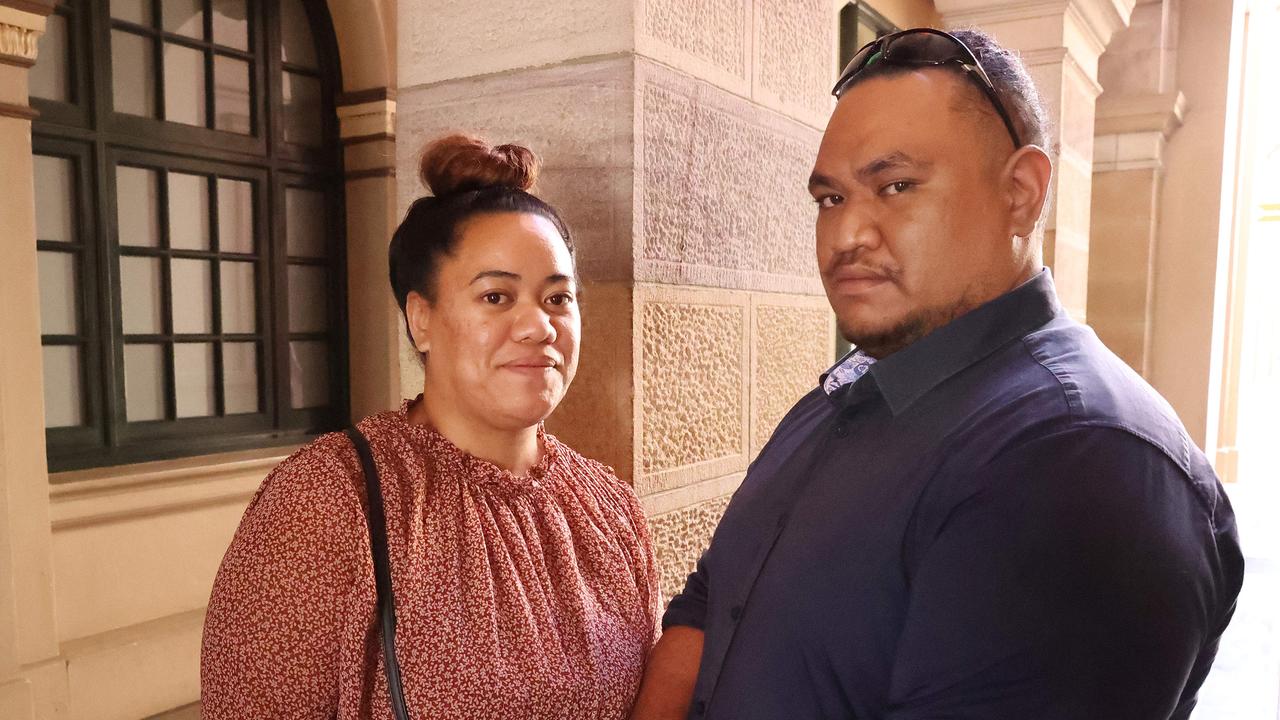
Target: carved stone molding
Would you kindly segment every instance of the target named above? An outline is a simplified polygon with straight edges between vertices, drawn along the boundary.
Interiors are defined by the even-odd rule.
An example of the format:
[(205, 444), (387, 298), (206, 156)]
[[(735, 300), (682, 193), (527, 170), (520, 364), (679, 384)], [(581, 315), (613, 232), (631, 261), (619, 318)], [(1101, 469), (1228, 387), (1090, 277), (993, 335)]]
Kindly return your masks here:
[(42, 32), (33, 28), (15, 24), (2, 12), (5, 8), (0, 7), (0, 63), (8, 64), (28, 68), (34, 65), (38, 50), (38, 40)]
[(936, 0), (935, 7), (948, 27), (971, 26), (984, 27), (989, 25), (1052, 17), (1073, 17), (1086, 31), (1096, 52), (1100, 54), (1114, 34), (1129, 24), (1136, 0), (961, 0)]
[(1143, 132), (1160, 132), (1167, 139), (1182, 123), (1186, 107), (1186, 97), (1180, 92), (1135, 95), (1131, 94), (1115, 95), (1104, 93), (1098, 98), (1095, 119), (1095, 135), (1104, 135)]

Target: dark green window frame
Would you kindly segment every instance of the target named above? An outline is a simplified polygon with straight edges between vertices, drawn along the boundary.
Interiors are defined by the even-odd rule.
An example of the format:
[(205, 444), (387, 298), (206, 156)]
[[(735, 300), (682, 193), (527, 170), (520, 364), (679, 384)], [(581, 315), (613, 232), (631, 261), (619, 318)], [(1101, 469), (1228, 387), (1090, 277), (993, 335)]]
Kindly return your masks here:
[[(54, 10), (67, 26), (67, 103), (32, 97), (32, 105), (40, 114), (32, 126), (34, 154), (69, 160), (73, 188), (72, 241), (37, 238), (38, 251), (68, 253), (74, 259), (76, 332), (41, 336), (44, 346), (73, 346), (78, 352), (80, 424), (46, 429), (49, 469), (55, 472), (295, 443), (347, 424), (348, 410), (343, 171), (334, 102), (340, 78), (336, 41), (324, 3), (303, 0), (318, 62), (312, 68), (285, 63), (281, 56), (281, 4), (275, 0), (247, 0), (250, 27), (247, 50), (212, 44), (213, 0), (203, 0), (203, 39), (182, 36), (112, 18), (108, 0), (64, 0)], [(110, 39), (114, 28), (151, 42), (156, 115), (164, 115), (163, 47), (177, 44), (204, 53), (204, 127), (114, 112)], [(141, 167), (156, 171), (160, 242), (154, 247), (122, 247), (117, 218), (116, 166)], [(122, 323), (121, 258), (156, 258), (161, 270), (162, 324), (158, 333), (126, 336)], [(164, 419), (130, 422), (126, 416), (124, 347), (142, 341), (163, 349)], [(166, 175), (172, 172), (204, 177), (210, 247), (198, 250), (170, 247)], [(174, 333), (171, 285), (173, 260), (200, 260), (210, 272), (209, 332)], [(207, 416), (178, 418), (175, 356), (178, 340), (210, 348), (213, 409)], [(318, 191), (323, 196), (324, 259), (289, 256), (286, 244), (286, 188)], [(319, 81), (322, 115), (319, 142), (309, 147), (286, 142), (282, 86), (285, 72)], [(214, 64), (220, 55), (249, 63), (249, 133), (216, 130)], [(219, 249), (218, 179), (251, 182), (254, 249), (249, 255)], [(293, 408), (289, 365), (291, 342), (324, 342), (328, 400), (318, 407)], [(231, 259), (253, 264), (254, 333), (223, 333), (220, 270)], [(258, 411), (227, 415), (223, 349), (230, 343), (255, 344)], [(290, 267), (322, 266), (326, 279), (323, 329), (290, 330)], [(154, 18), (160, 19), (165, 0), (146, 0)]]

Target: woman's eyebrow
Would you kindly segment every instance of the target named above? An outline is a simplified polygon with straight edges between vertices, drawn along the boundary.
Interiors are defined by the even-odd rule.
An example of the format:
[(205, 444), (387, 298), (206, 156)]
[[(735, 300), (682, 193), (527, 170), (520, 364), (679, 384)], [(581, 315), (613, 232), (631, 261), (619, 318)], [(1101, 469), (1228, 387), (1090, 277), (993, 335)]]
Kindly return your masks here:
[(483, 279), (490, 278), (497, 278), (518, 281), (522, 279), (519, 274), (507, 271), (499, 270), (485, 270), (476, 275), (469, 284), (473, 284)]

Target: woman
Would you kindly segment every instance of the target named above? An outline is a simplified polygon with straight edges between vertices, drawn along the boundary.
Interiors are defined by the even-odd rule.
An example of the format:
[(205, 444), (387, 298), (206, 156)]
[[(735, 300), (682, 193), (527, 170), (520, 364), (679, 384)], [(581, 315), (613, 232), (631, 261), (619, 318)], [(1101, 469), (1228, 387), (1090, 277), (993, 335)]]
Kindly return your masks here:
[[(368, 418), (356, 426), (371, 446), (382, 497), (397, 622), (393, 639), (409, 715), (415, 718), (623, 718), (630, 707), (657, 624), (657, 573), (643, 515), (632, 490), (605, 466), (584, 458), (543, 431), (542, 422), (558, 405), (576, 373), (580, 326), (572, 238), (554, 208), (527, 192), (537, 178), (537, 160), (527, 148), (507, 145), (494, 148), (467, 136), (449, 136), (430, 144), (421, 161), (421, 175), (434, 195), (414, 202), (389, 247), (391, 284), (425, 368), (424, 392), (395, 411)], [(333, 432), (298, 451), (269, 475), (248, 509), (218, 573), (207, 614), (202, 655), (202, 697), (204, 718), (392, 718), (366, 512), (369, 508), (360, 460), (349, 436)]]

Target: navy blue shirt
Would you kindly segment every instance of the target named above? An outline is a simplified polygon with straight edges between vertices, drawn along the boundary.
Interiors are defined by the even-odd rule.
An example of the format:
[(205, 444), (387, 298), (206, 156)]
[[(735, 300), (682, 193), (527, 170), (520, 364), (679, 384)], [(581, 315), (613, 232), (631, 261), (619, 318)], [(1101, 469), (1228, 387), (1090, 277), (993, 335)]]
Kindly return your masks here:
[(1046, 272), (873, 365), (868, 375), (830, 395), (816, 388), (791, 410), (752, 465), (682, 593), (672, 600), (663, 623), (701, 628), (706, 637), (690, 717), (735, 720), (766, 718), (1138, 720), (1188, 717), (1235, 603), (1244, 571), (1232, 511), (1212, 468), (1163, 399), (1058, 305), (1050, 276)]

